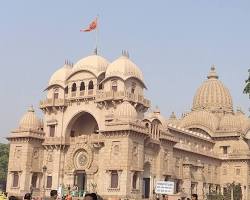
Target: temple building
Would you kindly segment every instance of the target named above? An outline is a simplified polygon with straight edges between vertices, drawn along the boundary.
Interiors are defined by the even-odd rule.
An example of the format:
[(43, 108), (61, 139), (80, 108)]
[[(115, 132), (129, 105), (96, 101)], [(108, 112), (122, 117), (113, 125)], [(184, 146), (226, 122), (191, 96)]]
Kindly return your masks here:
[(230, 92), (219, 79), (214, 66), (212, 66), (206, 78), (194, 95), (192, 109), (180, 118), (176, 117), (173, 112), (169, 118), (163, 117), (159, 109), (150, 109), (151, 103), (144, 95), (144, 91), (147, 87), (144, 81), (143, 74), (137, 65), (129, 59), (128, 53), (124, 51), (120, 57), (110, 63), (107, 59), (95, 54), (86, 57), (73, 64), (67, 62), (51, 76), (46, 87), (46, 98), (40, 102), (40, 108), (43, 112), (43, 120), (39, 119), (32, 107), (22, 117), (16, 129), (11, 132), (8, 138), (10, 145), (10, 153), (8, 169), (7, 193), (20, 196), (27, 192), (33, 191), (33, 196), (49, 196), (50, 190), (63, 186), (67, 188), (78, 188), (79, 193), (83, 191), (96, 192), (104, 198), (139, 199), (147, 199), (153, 196), (156, 182), (160, 180), (173, 181), (175, 185), (175, 196), (179, 198), (183, 196), (190, 197), (191, 193), (197, 193), (200, 199), (204, 199), (207, 194), (213, 192), (223, 193), (227, 184), (234, 181), (240, 183), (244, 200), (250, 199), (250, 153), (249, 148), (250, 140), (250, 119), (240, 110), (234, 109)]

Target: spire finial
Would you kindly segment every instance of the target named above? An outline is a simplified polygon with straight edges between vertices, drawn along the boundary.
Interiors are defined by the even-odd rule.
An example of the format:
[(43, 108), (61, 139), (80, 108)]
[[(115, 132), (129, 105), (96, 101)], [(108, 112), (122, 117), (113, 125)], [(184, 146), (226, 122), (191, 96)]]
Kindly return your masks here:
[(33, 105), (30, 105), (29, 109), (28, 107), (28, 112), (34, 112), (34, 110)]
[(98, 52), (97, 47), (94, 49), (94, 55), (97, 55)]
[(217, 75), (216, 71), (215, 67), (216, 68), (215, 64), (212, 64), (211, 67), (209, 74), (207, 77), (209, 79), (213, 79), (211, 78), (218, 79), (218, 75)]

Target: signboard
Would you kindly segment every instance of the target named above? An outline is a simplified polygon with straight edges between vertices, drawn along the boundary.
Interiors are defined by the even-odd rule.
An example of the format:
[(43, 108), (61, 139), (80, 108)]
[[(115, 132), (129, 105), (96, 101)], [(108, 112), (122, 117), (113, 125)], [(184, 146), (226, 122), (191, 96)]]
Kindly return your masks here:
[(174, 182), (170, 181), (157, 181), (156, 184), (155, 193), (158, 194), (174, 194), (174, 186), (175, 186)]

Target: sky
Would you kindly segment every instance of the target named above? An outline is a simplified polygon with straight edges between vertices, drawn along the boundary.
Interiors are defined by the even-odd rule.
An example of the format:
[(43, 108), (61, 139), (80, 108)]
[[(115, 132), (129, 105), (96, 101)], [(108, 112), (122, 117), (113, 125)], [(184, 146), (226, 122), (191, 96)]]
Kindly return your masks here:
[(85, 27), (99, 14), (99, 31), (98, 38), (99, 54), (112, 62), (121, 55), (122, 50), (128, 50), (131, 59), (142, 70), (147, 87), (146, 95), (151, 101), (153, 107), (158, 106), (165, 117), (169, 117), (172, 111), (176, 111), (177, 117), (191, 109), (193, 98), (197, 89), (206, 78), (212, 64), (216, 64), (216, 69), (220, 79), (230, 91), (233, 99), (234, 108), (240, 107), (249, 116), (250, 101), (247, 95), (242, 93), (250, 64), (250, 1), (220, 0), (207, 1), (197, 0), (158, 0), (154, 1), (138, 0), (107, 0), (103, 1), (93, 0), (77, 0), (73, 1), (63, 0), (25, 0), (19, 1), (9, 0), (0, 2), (0, 56), (1, 60), (0, 97), (1, 106), (0, 125), (0, 142), (6, 142), (5, 137), (9, 135), (12, 130), (18, 127), (18, 122), (29, 106), (33, 105), (38, 115), (42, 117), (42, 113), (39, 109), (39, 101), (45, 98), (46, 93), (44, 91), (51, 75), (64, 64), (65, 58), (75, 63), (82, 58), (92, 54), (95, 44), (95, 33), (83, 33), (78, 30)]

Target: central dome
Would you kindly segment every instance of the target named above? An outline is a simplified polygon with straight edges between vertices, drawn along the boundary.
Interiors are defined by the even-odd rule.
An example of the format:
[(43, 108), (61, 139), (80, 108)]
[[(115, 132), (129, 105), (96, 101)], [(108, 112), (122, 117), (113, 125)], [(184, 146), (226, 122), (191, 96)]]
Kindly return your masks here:
[(95, 75), (97, 78), (102, 72), (103, 74), (106, 70), (109, 63), (106, 59), (98, 55), (94, 54), (86, 57), (78, 61), (74, 66), (72, 70), (72, 73), (74, 73), (78, 71), (83, 70), (89, 71)]
[(193, 106), (192, 110), (207, 110), (215, 112), (222, 112), (231, 113), (233, 112), (233, 108), (232, 99), (229, 90), (223, 85), (221, 81), (219, 81), (214, 66), (212, 66), (209, 74), (207, 78), (208, 78), (200, 87), (197, 91), (193, 101)]

